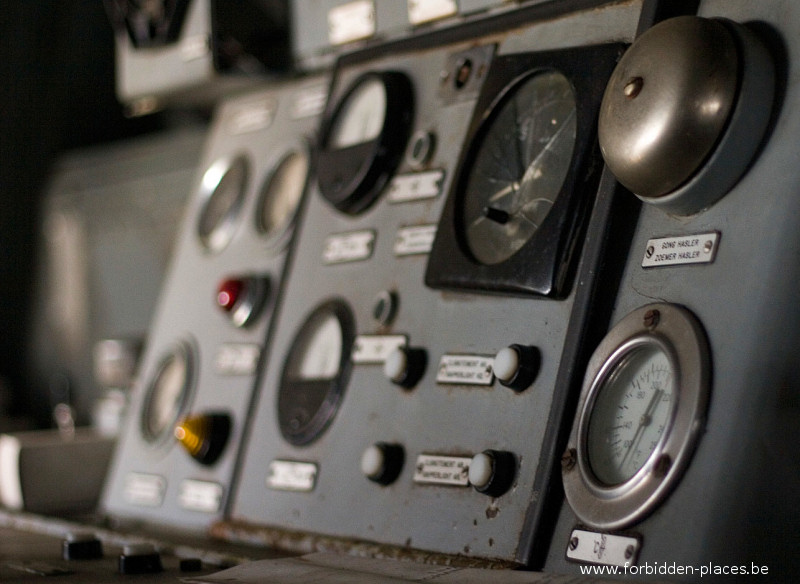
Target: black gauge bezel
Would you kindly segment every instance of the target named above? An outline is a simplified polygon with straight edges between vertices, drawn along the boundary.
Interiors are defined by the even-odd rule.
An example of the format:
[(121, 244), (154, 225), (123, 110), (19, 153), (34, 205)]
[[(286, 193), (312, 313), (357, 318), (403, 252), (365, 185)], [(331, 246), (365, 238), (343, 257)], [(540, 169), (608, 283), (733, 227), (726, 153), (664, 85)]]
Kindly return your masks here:
[[(141, 433), (147, 442), (155, 445), (159, 445), (169, 441), (173, 434), (174, 427), (188, 409), (192, 397), (197, 376), (197, 359), (192, 345), (187, 341), (180, 341), (170, 348), (160, 359), (154, 373), (150, 378), (140, 416), (140, 425)], [(149, 421), (158, 382), (168, 365), (176, 358), (183, 359), (186, 371), (177, 404), (170, 416), (170, 421), (155, 432), (151, 427)]]
[[(279, 429), (283, 437), (291, 444), (298, 446), (305, 446), (317, 440), (329, 427), (341, 404), (349, 379), (352, 367), (351, 355), (356, 331), (354, 316), (347, 303), (340, 299), (331, 299), (316, 307), (305, 319), (298, 329), (284, 362), (277, 398), (277, 412)], [(301, 357), (307, 338), (305, 331), (310, 324), (315, 322), (323, 315), (334, 315), (337, 319), (342, 333), (342, 347), (337, 374), (332, 379), (318, 380), (304, 380), (292, 379), (290, 372), (296, 358)], [(291, 406), (297, 392), (320, 390), (325, 391), (325, 398), (309, 420), (299, 428), (292, 428), (291, 423)]]
[[(492, 63), (467, 132), (466, 147), (461, 154), (454, 180), (442, 213), (425, 275), (425, 284), (433, 288), (522, 295), (530, 294), (564, 298), (568, 293), (579, 250), (577, 243), (596, 192), (602, 163), (596, 137), (597, 114), (607, 80), (625, 48), (621, 43), (596, 46), (529, 54), (516, 54), (497, 56)], [(483, 140), (504, 103), (524, 83), (536, 75), (554, 71), (564, 75), (572, 87), (576, 104), (577, 128), (570, 167), (553, 206), (541, 226), (520, 249), (504, 261), (494, 264), (482, 264), (473, 258), (463, 232), (462, 218), (463, 198), (472, 167)]]
[[(356, 215), (368, 209), (378, 198), (402, 160), (410, 134), (414, 112), (414, 95), (411, 82), (406, 74), (395, 71), (365, 73), (357, 78), (349, 87), (344, 95), (325, 116), (322, 128), (316, 163), (318, 185), (322, 196), (338, 210), (347, 214)], [(386, 97), (386, 109), (382, 127), (377, 137), (371, 140), (342, 148), (334, 148), (331, 143), (332, 135), (340, 116), (344, 114), (349, 101), (363, 85), (377, 80), (383, 85)]]

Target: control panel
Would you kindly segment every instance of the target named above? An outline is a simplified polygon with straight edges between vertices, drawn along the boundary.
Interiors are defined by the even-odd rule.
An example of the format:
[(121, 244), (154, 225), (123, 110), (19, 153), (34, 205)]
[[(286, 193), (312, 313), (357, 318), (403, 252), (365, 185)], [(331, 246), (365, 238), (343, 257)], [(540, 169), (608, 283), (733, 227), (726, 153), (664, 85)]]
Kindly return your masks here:
[(133, 393), (127, 421), (103, 498), (103, 509), (115, 517), (144, 520), (161, 525), (201, 529), (220, 517), (227, 502), (252, 397), (252, 391), (277, 308), (289, 243), (293, 236), (311, 163), (310, 149), (327, 90), (326, 78), (316, 77), (248, 93), (229, 100), (218, 110), (200, 166), (200, 173), (186, 212)]

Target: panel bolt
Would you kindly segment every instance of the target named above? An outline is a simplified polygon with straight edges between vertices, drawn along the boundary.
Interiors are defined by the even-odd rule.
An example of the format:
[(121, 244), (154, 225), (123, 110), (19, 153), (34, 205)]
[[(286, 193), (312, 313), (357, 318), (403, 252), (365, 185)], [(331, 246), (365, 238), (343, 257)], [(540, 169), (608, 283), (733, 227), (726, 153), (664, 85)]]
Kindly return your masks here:
[(654, 253), (654, 246), (648, 246), (646, 250), (646, 256), (648, 259), (652, 257)]
[(579, 543), (579, 539), (576, 537), (572, 537), (569, 542), (569, 546), (570, 550), (574, 551), (578, 547)]
[(563, 456), (561, 460), (562, 470), (569, 471), (573, 469), (577, 463), (577, 451), (573, 448), (569, 448)]

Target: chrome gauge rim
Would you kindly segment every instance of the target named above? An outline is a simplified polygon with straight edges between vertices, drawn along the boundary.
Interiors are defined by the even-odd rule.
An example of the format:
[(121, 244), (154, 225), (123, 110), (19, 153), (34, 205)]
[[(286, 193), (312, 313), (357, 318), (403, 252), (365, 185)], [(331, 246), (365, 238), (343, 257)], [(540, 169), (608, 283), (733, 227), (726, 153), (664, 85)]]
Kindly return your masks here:
[[(679, 482), (696, 446), (705, 418), (710, 382), (710, 362), (708, 346), (701, 326), (692, 314), (682, 307), (666, 304), (652, 304), (633, 311), (611, 330), (597, 348), (588, 366), (568, 448), (567, 460), (574, 458), (575, 464), (565, 464), (563, 471), (564, 488), (571, 507), (582, 522), (599, 529), (619, 529), (638, 522), (654, 510)], [(616, 476), (602, 471), (596, 452), (608, 452), (610, 460), (614, 456), (613, 448), (619, 448), (620, 466), (627, 465), (631, 469)], [(627, 430), (616, 430), (606, 412), (609, 407), (618, 407), (620, 422), (627, 425)], [(605, 419), (605, 443), (598, 446), (597, 441), (604, 433), (592, 428), (592, 424), (602, 424)], [(627, 412), (629, 401), (637, 399), (646, 407)], [(622, 445), (618, 444), (626, 435), (629, 441)], [(632, 464), (630, 456), (640, 457)]]
[(195, 377), (195, 358), (191, 345), (186, 342), (179, 342), (162, 357), (149, 383), (145, 400), (141, 415), (141, 433), (147, 441), (154, 444), (160, 444), (168, 440), (172, 435), (174, 426), (189, 404)]
[(213, 253), (221, 252), (233, 238), (238, 225), (245, 198), (249, 173), (249, 164), (244, 156), (237, 157), (220, 159), (208, 168), (202, 178), (200, 189), (201, 208), (197, 222), (197, 234), (201, 243), (205, 249)]

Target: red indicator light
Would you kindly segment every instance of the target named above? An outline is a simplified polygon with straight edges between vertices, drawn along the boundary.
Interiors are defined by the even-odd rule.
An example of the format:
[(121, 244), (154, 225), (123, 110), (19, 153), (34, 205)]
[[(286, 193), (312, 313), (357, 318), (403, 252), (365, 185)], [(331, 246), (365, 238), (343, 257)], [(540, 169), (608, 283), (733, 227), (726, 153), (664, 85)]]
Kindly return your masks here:
[(217, 303), (220, 308), (227, 312), (232, 311), (243, 292), (245, 285), (243, 281), (239, 279), (230, 279), (222, 282), (218, 289), (217, 296)]

